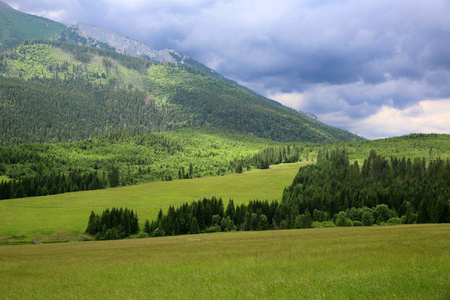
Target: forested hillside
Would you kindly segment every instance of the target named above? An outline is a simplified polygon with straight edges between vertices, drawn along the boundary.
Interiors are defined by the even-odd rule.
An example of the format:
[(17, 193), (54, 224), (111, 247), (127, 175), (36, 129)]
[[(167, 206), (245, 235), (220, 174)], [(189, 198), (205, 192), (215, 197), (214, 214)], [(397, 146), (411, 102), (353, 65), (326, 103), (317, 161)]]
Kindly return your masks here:
[(96, 189), (154, 181), (165, 180), (182, 179), (238, 173), (257, 168), (264, 169), (274, 164), (302, 161), (316, 162), (319, 153), (325, 153), (339, 147), (345, 149), (350, 161), (359, 161), (361, 165), (373, 148), (383, 154), (399, 158), (405, 157), (412, 160), (425, 157), (427, 162), (440, 158), (444, 160), (450, 157), (450, 135), (429, 135), (417, 134), (377, 141), (349, 142), (336, 145), (332, 144), (298, 143), (282, 143), (245, 134), (238, 134), (228, 129), (204, 128), (188, 128), (160, 133), (147, 133), (133, 134), (126, 131), (111, 133), (96, 138), (75, 142), (21, 144), (0, 147), (0, 177), (0, 199), (62, 193), (72, 191)]
[(350, 133), (321, 123), (293, 110), (271, 104), (229, 83), (212, 78), (194, 68), (169, 64), (159, 64), (109, 51), (56, 42), (32, 41), (0, 55), (0, 73), (3, 77), (0, 82), (0, 142), (5, 145), (33, 142), (53, 142), (79, 140), (121, 130), (136, 132), (155, 132), (197, 126), (212, 126), (230, 129), (234, 131), (279, 141), (335, 142), (363, 139)]
[(0, 175), (6, 175), (9, 180), (0, 183), (0, 199), (46, 195), (83, 190), (88, 190), (162, 180), (184, 179), (237, 173), (256, 168), (268, 168), (270, 164), (285, 162), (296, 162), (307, 156), (315, 145), (284, 145), (278, 142), (216, 129), (195, 128), (161, 133), (145, 133), (134, 135), (127, 132), (116, 132), (100, 137), (78, 142), (47, 144), (39, 143), (0, 147)]
[[(79, 24), (68, 27), (62, 24), (52, 21), (48, 19), (26, 14), (16, 10), (4, 3), (0, 1), (0, 51), (17, 46), (27, 40), (40, 39), (53, 40), (115, 51), (117, 50), (113, 46), (106, 43), (108, 39), (115, 40), (119, 37), (123, 41), (130, 43), (137, 49), (139, 44), (142, 48), (138, 52), (144, 52), (149, 51), (158, 54), (162, 52), (168, 56), (158, 57), (163, 60), (167, 59), (177, 64), (190, 66), (203, 72), (212, 77), (239, 87), (256, 96), (278, 106), (282, 106), (280, 103), (266, 98), (243, 86), (231, 80), (224, 77), (218, 73), (197, 61), (174, 50), (166, 49), (160, 51), (152, 49), (146, 45), (102, 28), (84, 24)], [(104, 42), (100, 41), (81, 29), (95, 28), (105, 40)], [(152, 60), (148, 55), (127, 54), (147, 59)]]

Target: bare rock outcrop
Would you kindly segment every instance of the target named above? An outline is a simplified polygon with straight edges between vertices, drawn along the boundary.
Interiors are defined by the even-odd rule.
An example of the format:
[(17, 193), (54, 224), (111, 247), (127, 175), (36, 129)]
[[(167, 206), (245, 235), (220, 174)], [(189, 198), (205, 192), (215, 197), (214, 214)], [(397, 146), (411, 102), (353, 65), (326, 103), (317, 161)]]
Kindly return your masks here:
[(141, 42), (118, 34), (106, 29), (82, 23), (77, 23), (79, 24), (71, 26), (71, 30), (78, 34), (79, 36), (84, 38), (89, 41), (97, 41), (106, 44), (117, 52), (127, 55), (149, 59), (158, 62), (168, 62), (176, 64), (184, 64), (184, 60), (189, 58), (182, 55), (176, 51), (171, 49), (155, 50)]

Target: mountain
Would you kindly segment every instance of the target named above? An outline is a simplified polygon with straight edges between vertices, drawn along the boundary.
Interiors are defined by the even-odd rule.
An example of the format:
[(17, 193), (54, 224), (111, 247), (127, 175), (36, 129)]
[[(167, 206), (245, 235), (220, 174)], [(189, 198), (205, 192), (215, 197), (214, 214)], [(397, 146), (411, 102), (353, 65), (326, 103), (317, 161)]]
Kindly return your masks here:
[(161, 63), (167, 62), (182, 65), (190, 66), (204, 72), (209, 76), (240, 87), (252, 94), (278, 106), (282, 106), (280, 103), (262, 96), (247, 88), (238, 84), (234, 81), (226, 78), (212, 69), (196, 61), (191, 58), (171, 49), (155, 50), (141, 42), (135, 40), (118, 34), (106, 29), (88, 24), (79, 23), (72, 26), (64, 33), (59, 40), (66, 41), (65, 33), (70, 37), (67, 41), (78, 41), (78, 45), (83, 45), (97, 47), (115, 51), (119, 53), (147, 59)]
[(116, 130), (145, 131), (161, 131), (196, 126), (215, 126), (278, 141), (298, 141), (327, 142), (363, 139), (345, 131), (323, 124), (305, 114), (286, 107), (237, 84), (198, 62), (172, 49), (155, 50), (140, 42), (101, 28), (84, 24), (78, 24), (70, 27), (42, 18), (22, 13), (0, 2), (1, 41), (4, 52), (0, 58), (0, 75), (4, 76), (0, 84), (1, 145), (29, 142), (49, 142), (77, 140), (99, 135)]
[(172, 49), (155, 50), (141, 42), (118, 34), (103, 28), (86, 24), (80, 23), (68, 27), (62, 24), (40, 17), (23, 13), (14, 9), (5, 3), (0, 2), (0, 40), (2, 44), (2, 49), (9, 49), (22, 43), (26, 40), (35, 39), (42, 39), (55, 40), (111, 50), (123, 54), (147, 59), (156, 62), (162, 63), (166, 62), (183, 65), (188, 65), (205, 72), (215, 78), (223, 79), (220, 74), (198, 62)]
[(29, 142), (50, 142), (79, 140), (118, 130), (140, 131), (164, 131), (187, 127), (210, 126), (230, 129), (234, 131), (279, 141), (296, 141), (327, 142), (357, 140), (362, 139), (350, 133), (324, 124), (292, 110), (269, 103), (232, 84), (213, 78), (195, 68), (167, 63), (161, 64), (101, 49), (53, 41), (28, 41), (0, 56), (0, 106), (0, 135), (1, 145)]
[(182, 65), (188, 65), (206, 73), (210, 76), (238, 86), (259, 97), (274, 104), (281, 106), (278, 102), (268, 99), (241, 85), (231, 80), (224, 77), (210, 68), (191, 58), (171, 49), (155, 50), (141, 42), (118, 34), (106, 29), (99, 27), (81, 23), (67, 27), (65, 25), (43, 18), (26, 14), (16, 10), (4, 3), (0, 1), (0, 49), (7, 49), (16, 46), (29, 39), (43, 39), (54, 40), (115, 51), (119, 53), (142, 58), (161, 63), (167, 62)]
[(183, 65), (189, 57), (183, 55), (171, 49), (155, 50), (141, 42), (128, 38), (113, 32), (99, 27), (81, 23), (70, 27), (69, 30), (75, 34), (86, 39), (90, 45), (99, 42), (104, 43), (110, 47), (110, 49), (122, 54), (148, 59), (157, 62), (162, 63), (166, 62)]

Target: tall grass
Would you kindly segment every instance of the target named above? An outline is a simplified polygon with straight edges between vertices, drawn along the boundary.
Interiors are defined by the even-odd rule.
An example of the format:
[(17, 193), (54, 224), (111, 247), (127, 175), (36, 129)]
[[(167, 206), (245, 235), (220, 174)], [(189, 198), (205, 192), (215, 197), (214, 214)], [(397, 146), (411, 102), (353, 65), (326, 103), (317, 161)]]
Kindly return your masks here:
[(332, 228), (319, 229), (224, 233), (130, 240), (0, 247), (0, 295), (6, 299), (18, 298), (29, 299), (57, 298), (78, 299), (109, 299), (113, 297), (119, 299), (286, 299), (450, 299), (450, 225), (427, 224), (380, 227)]

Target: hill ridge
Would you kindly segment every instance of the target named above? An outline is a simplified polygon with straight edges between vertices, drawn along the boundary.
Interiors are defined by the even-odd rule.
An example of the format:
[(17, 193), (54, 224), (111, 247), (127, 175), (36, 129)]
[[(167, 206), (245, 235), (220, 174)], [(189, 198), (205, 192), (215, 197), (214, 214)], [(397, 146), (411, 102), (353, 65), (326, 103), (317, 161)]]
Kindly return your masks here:
[(117, 52), (122, 54), (134, 56), (136, 57), (147, 58), (154, 61), (160, 62), (168, 62), (178, 64), (178, 61), (173, 58), (171, 52), (183, 58), (182, 54), (170, 49), (156, 50), (142, 42), (119, 34), (107, 29), (100, 27), (83, 23), (78, 23), (69, 28), (82, 37), (95, 40), (107, 44)]
[[(116, 130), (147, 131), (165, 131), (184, 127), (203, 126), (212, 126), (226, 128), (243, 133), (252, 133), (260, 137), (281, 141), (331, 142), (363, 139), (348, 132), (326, 125), (287, 108), (273, 105), (232, 84), (211, 77), (191, 67), (164, 63), (160, 64), (102, 49), (81, 46), (53, 41), (31, 41), (0, 55), (0, 73), (4, 78), (1, 83), (2, 92), (0, 99), (2, 122), (1, 136), (2, 144), (12, 144), (12, 140), (25, 136), (36, 137), (43, 141), (72, 140), (75, 136), (68, 133), (87, 132), (75, 138), (80, 139)], [(20, 143), (40, 140), (15, 140)], [(33, 122), (29, 124), (25, 122), (31, 115)], [(68, 131), (61, 130), (71, 124)], [(84, 119), (81, 124), (77, 118)]]
[[(5, 7), (14, 13), (37, 18), (58, 24), (62, 27), (51, 35), (50, 40), (55, 40), (93, 47), (101, 48), (158, 62), (168, 62), (177, 64), (190, 66), (204, 72), (209, 76), (221, 80), (239, 87), (245, 90), (251, 94), (278, 106), (284, 106), (275, 100), (269, 99), (238, 83), (221, 75), (214, 70), (195, 60), (173, 49), (167, 49), (157, 50), (142, 42), (131, 38), (126, 37), (115, 32), (104, 28), (92, 25), (81, 23), (69, 26), (65, 24), (61, 24), (54, 21), (21, 12), (4, 3)], [(13, 38), (13, 42), (9, 43), (6, 48), (22, 43), (25, 39), (21, 39), (20, 35)], [(32, 39), (44, 38), (44, 36), (36, 36)], [(115, 40), (120, 40), (120, 42), (111, 42)], [(129, 46), (122, 49), (123, 45)]]

